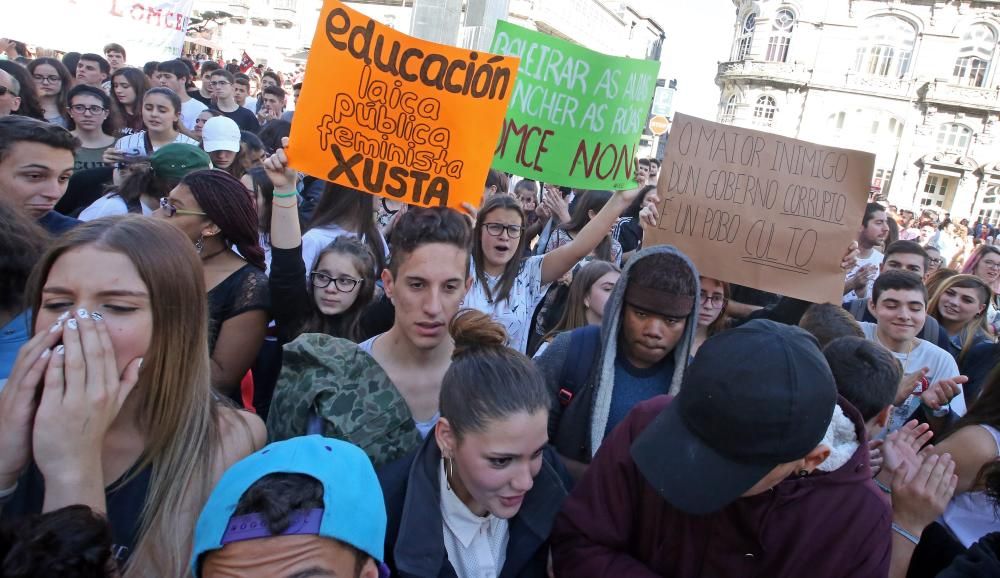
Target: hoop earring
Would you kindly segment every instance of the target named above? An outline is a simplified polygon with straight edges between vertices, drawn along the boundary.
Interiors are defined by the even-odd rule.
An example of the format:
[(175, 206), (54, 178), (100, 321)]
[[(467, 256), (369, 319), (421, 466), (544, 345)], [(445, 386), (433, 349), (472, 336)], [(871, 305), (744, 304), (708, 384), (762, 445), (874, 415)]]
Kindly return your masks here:
[(452, 489), (450, 481), (454, 474), (453, 471), (454, 470), (453, 463), (453, 459), (448, 458), (444, 458), (445, 463), (446, 477), (446, 485), (449, 490)]
[(204, 237), (205, 236), (201, 235), (194, 245), (196, 250), (199, 254), (201, 253), (204, 247)]

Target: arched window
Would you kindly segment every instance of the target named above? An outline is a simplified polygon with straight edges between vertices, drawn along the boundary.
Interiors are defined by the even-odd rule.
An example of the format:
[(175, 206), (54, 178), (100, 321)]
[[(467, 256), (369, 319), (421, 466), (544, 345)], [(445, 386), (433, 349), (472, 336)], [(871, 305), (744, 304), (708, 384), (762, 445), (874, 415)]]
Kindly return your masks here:
[(758, 98), (754, 110), (754, 123), (763, 126), (772, 126), (777, 110), (776, 102), (773, 97), (764, 95)]
[(988, 71), (997, 41), (997, 34), (989, 25), (979, 23), (970, 27), (962, 37), (960, 47), (953, 74), (955, 79), (958, 84), (975, 87), (981, 87), (985, 86)]
[(734, 60), (738, 61), (743, 60), (749, 57), (752, 46), (754, 32), (756, 20), (756, 14), (752, 12), (745, 17), (745, 19), (738, 39), (736, 52)]
[(791, 39), (795, 24), (795, 15), (791, 10), (785, 9), (780, 9), (776, 15), (772, 27), (772, 32), (769, 40), (766, 58), (767, 61), (778, 62), (787, 62), (788, 55)]
[(739, 104), (739, 100), (736, 95), (732, 95), (728, 100), (721, 117), (720, 122), (724, 124), (731, 124), (735, 120), (736, 110)]
[(972, 129), (965, 125), (957, 123), (942, 124), (937, 135), (937, 145), (940, 150), (953, 152), (964, 153), (972, 136)]
[(865, 21), (860, 30), (860, 43), (857, 49), (856, 69), (859, 73), (877, 76), (901, 78), (908, 73), (916, 39), (916, 30), (910, 23), (898, 17), (885, 15), (873, 17)]

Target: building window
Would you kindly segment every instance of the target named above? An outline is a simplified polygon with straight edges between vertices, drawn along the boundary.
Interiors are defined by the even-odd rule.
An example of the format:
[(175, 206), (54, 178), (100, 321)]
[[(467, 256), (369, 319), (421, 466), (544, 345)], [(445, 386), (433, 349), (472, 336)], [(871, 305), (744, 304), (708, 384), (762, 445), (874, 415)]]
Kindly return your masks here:
[(997, 41), (997, 35), (992, 28), (984, 24), (975, 24), (963, 35), (959, 52), (953, 72), (954, 79), (957, 84), (974, 87), (982, 87), (986, 86), (987, 74)]
[(749, 57), (752, 46), (756, 19), (756, 14), (751, 12), (745, 19), (738, 39), (736, 52), (734, 60), (738, 61), (743, 60)]
[(872, 184), (872, 188), (877, 190), (879, 194), (883, 196), (887, 194), (891, 182), (893, 170), (891, 169), (876, 169), (873, 176)]
[(956, 123), (951, 123), (940, 126), (937, 136), (937, 144), (939, 149), (943, 151), (959, 153), (960, 154), (966, 151), (972, 135), (972, 129), (967, 126)]
[(296, 10), (296, 6), (297, 0), (270, 0), (270, 4), (273, 8), (282, 9), (292, 10)]
[(732, 95), (728, 100), (719, 122), (726, 124), (731, 124), (735, 121), (736, 110), (739, 103), (737, 95)]
[(795, 16), (790, 9), (782, 9), (777, 12), (772, 28), (772, 33), (769, 40), (766, 58), (767, 61), (776, 62), (787, 62), (791, 39), (795, 24)]
[(761, 126), (772, 126), (773, 124), (777, 109), (776, 102), (773, 97), (764, 95), (758, 98), (754, 110), (754, 123)]
[(827, 121), (828, 125), (828, 129), (836, 131), (840, 131), (844, 128), (846, 120), (846, 111), (842, 111), (829, 115)]
[(876, 16), (865, 21), (861, 28), (861, 37), (857, 52), (856, 69), (859, 73), (876, 76), (902, 78), (908, 73), (916, 38), (916, 32), (914, 27), (903, 19), (893, 16)]
[(920, 200), (920, 205), (924, 207), (943, 207), (949, 184), (949, 178), (936, 175), (928, 175), (925, 185), (923, 194)]

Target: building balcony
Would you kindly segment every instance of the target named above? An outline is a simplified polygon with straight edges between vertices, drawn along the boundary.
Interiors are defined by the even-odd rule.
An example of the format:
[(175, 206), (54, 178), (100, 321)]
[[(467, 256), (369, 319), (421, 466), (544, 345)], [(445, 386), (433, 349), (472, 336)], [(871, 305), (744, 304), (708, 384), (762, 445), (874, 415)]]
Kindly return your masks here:
[(922, 100), (928, 104), (965, 109), (983, 111), (1000, 112), (1000, 88), (979, 88), (955, 85), (944, 79), (937, 79), (927, 83), (923, 89)]
[(229, 0), (228, 4), (223, 9), (237, 19), (244, 21), (249, 17), (250, 8), (248, 0)]
[(271, 4), (275, 25), (279, 27), (291, 27), (294, 23), (296, 15), (296, 8), (297, 0), (271, 0)]
[(742, 61), (719, 62), (716, 83), (721, 87), (726, 81), (756, 81), (796, 86), (803, 86), (809, 82), (812, 71), (800, 62), (789, 63), (747, 60)]

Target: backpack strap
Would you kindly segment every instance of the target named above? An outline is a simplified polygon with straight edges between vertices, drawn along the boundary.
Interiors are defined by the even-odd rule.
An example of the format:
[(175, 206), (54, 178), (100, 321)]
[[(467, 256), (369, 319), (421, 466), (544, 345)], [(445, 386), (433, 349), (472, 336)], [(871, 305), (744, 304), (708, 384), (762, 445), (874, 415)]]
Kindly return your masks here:
[(941, 344), (940, 335), (941, 331), (939, 323), (936, 318), (932, 317), (931, 315), (927, 315), (923, 329), (919, 337), (948, 351), (947, 344)]
[(864, 315), (866, 308), (867, 299), (856, 299), (849, 302), (847, 306), (847, 309), (853, 316), (859, 322), (864, 320)]
[(570, 347), (560, 372), (560, 388), (557, 394), (559, 402), (564, 408), (570, 404), (578, 389), (584, 385), (596, 356), (599, 352), (600, 347), (601, 327), (597, 325), (589, 325), (571, 332)]

